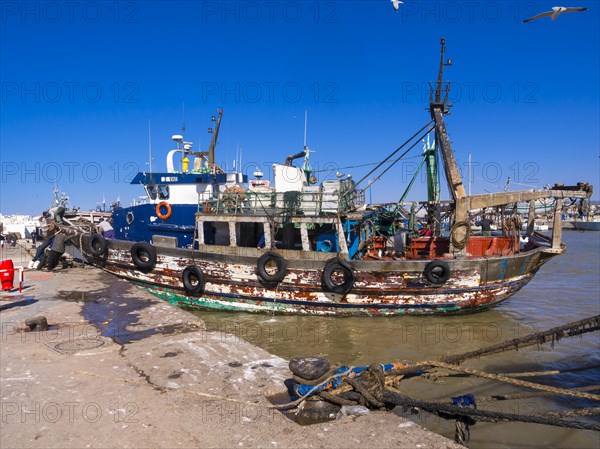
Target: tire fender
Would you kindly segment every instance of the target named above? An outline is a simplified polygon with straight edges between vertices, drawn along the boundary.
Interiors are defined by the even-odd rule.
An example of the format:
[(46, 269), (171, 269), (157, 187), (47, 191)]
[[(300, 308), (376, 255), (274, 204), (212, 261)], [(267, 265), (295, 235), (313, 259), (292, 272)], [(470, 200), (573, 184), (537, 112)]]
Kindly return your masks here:
[[(273, 252), (267, 252), (258, 259), (257, 264), (257, 274), (263, 281), (271, 283), (277, 283), (281, 282), (284, 278), (286, 274), (287, 268), (287, 261), (281, 256)], [(277, 270), (275, 273), (271, 274), (266, 270), (267, 263), (271, 262), (271, 261), (275, 263)]]
[[(348, 262), (340, 259), (333, 259), (328, 261), (323, 271), (322, 277), (322, 281), (327, 291), (340, 294), (346, 294), (350, 292), (354, 285), (355, 280), (355, 276), (351, 266)], [(340, 274), (344, 277), (344, 282), (340, 284), (334, 281), (334, 276), (336, 273)]]
[(157, 259), (157, 255), (156, 248), (148, 242), (138, 242), (131, 246), (130, 252), (133, 262), (136, 267), (142, 271), (149, 272), (153, 270), (156, 264)]
[(428, 263), (425, 268), (424, 273), (425, 278), (432, 284), (440, 285), (445, 283), (449, 279), (451, 272), (450, 268), (447, 262), (440, 260), (435, 260)]
[(100, 233), (95, 233), (91, 235), (89, 242), (89, 250), (92, 255), (97, 257), (101, 256), (105, 254), (108, 248), (108, 244), (106, 240)]
[(204, 275), (202, 271), (197, 265), (191, 265), (186, 267), (183, 271), (182, 276), (183, 285), (186, 293), (197, 296), (203, 294), (205, 287), (205, 279)]

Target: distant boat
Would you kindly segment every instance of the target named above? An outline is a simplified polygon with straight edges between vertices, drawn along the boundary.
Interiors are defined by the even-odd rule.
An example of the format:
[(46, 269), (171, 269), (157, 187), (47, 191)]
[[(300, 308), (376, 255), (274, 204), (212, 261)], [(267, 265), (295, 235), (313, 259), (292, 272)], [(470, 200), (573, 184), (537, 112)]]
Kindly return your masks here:
[(588, 231), (600, 231), (600, 218), (597, 218), (589, 220), (584, 219), (580, 220), (574, 220), (570, 221), (570, 222), (575, 230)]
[[(535, 201), (535, 214), (546, 215), (553, 213), (557, 201), (553, 198), (543, 198)], [(529, 210), (529, 204), (526, 202), (519, 202), (517, 205), (517, 212), (521, 214), (527, 214)]]
[[(538, 222), (534, 223), (534, 227), (533, 230), (536, 231), (547, 231), (550, 229), (548, 225), (549, 224), (541, 223), (536, 223)], [(523, 223), (522, 226), (522, 230), (527, 230), (527, 223)]]

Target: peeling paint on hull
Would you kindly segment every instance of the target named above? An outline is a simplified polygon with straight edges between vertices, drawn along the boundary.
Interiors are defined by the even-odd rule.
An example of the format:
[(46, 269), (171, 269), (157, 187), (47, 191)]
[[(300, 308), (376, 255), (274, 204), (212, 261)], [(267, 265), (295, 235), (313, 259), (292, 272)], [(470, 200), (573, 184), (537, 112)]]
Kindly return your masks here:
[[(299, 251), (278, 251), (289, 262), (285, 278), (278, 284), (264, 284), (257, 275), (256, 262), (262, 252), (252, 248), (244, 248), (237, 254), (216, 254), (173, 248), (157, 247), (157, 266), (149, 273), (140, 271), (133, 264), (129, 250), (133, 242), (110, 241), (108, 252), (102, 257), (94, 259), (94, 263), (109, 272), (143, 286), (159, 298), (185, 307), (278, 314), (306, 314), (340, 316), (376, 316), (444, 314), (475, 312), (495, 305), (512, 295), (528, 283), (540, 267), (555, 254), (541, 248), (515, 255), (491, 258), (446, 259), (452, 273), (447, 282), (441, 285), (434, 285), (427, 282), (422, 272), (431, 260), (350, 261), (356, 279), (350, 292), (344, 295), (328, 292), (322, 281), (323, 269), (331, 255), (320, 253), (303, 253)], [(188, 265), (197, 265), (207, 278), (204, 293), (196, 296), (187, 295), (182, 284), (182, 271)]]
[(468, 296), (476, 296), (477, 292), (473, 292), (464, 299), (455, 301), (441, 302), (433, 300), (429, 301), (427, 297), (419, 298), (419, 303), (401, 303), (397, 304), (383, 303), (362, 304), (358, 303), (335, 303), (286, 300), (280, 300), (268, 298), (258, 298), (207, 292), (199, 297), (191, 297), (171, 289), (161, 288), (146, 288), (149, 292), (160, 298), (184, 307), (230, 311), (241, 311), (251, 313), (292, 314), (342, 316), (380, 316), (473, 313), (495, 305), (511, 295), (528, 282), (528, 280), (518, 281), (516, 286), (510, 288), (502, 287), (491, 292), (493, 300), (483, 303), (476, 303)]

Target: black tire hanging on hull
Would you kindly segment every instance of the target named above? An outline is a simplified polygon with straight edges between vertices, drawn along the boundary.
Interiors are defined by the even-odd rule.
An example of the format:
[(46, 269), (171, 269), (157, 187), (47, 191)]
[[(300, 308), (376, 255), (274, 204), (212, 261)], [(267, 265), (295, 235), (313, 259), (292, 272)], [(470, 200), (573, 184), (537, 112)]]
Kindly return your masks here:
[[(287, 261), (281, 256), (273, 252), (267, 252), (260, 257), (257, 262), (257, 271), (258, 275), (264, 282), (273, 283), (278, 283), (282, 281), (286, 275), (287, 265)], [(267, 271), (267, 263), (274, 262), (276, 270), (273, 274)]]
[[(355, 275), (349, 263), (339, 259), (333, 259), (326, 263), (322, 276), (322, 281), (327, 291), (340, 294), (346, 294), (350, 292), (354, 285), (355, 279)], [(342, 283), (336, 282), (340, 276), (344, 279)]]
[(184, 269), (182, 274), (182, 278), (184, 289), (187, 294), (198, 296), (204, 293), (205, 285), (205, 278), (203, 273), (201, 269), (194, 265), (190, 265)]
[(106, 252), (108, 248), (108, 244), (106, 240), (100, 233), (95, 233), (91, 235), (89, 242), (89, 251), (92, 255), (96, 257), (103, 256)]
[(443, 284), (449, 279), (451, 272), (450, 268), (447, 262), (439, 260), (434, 260), (427, 264), (424, 271), (424, 275), (427, 280), (431, 283), (438, 285)]
[(134, 264), (138, 269), (145, 272), (149, 272), (153, 270), (156, 264), (157, 258), (157, 254), (156, 250), (154, 246), (147, 242), (138, 242), (133, 245), (130, 250), (131, 257)]

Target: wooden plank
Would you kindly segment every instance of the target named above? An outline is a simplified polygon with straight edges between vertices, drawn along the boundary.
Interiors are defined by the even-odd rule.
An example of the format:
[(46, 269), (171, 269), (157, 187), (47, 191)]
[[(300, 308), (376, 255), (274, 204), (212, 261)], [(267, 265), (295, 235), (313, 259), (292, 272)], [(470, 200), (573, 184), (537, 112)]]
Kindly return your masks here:
[(552, 249), (561, 249), (562, 235), (562, 220), (561, 222), (562, 214), (563, 205), (562, 207), (562, 201), (557, 200), (557, 202), (554, 213), (553, 227), (552, 238)]
[(307, 228), (306, 223), (301, 223), (300, 226), (301, 236), (302, 250), (305, 251), (310, 251), (310, 240), (309, 242), (308, 232)]
[(549, 198), (555, 198), (559, 199), (566, 198), (589, 198), (592, 193), (581, 190), (543, 190), (541, 191), (521, 191), (501, 192), (489, 194), (476, 195), (466, 198), (467, 206), (469, 210), (502, 205), (518, 202), (524, 202), (538, 199)]
[(231, 221), (230, 220), (229, 225), (230, 247), (231, 246), (237, 246), (236, 224), (236, 222), (235, 221)]
[(528, 224), (526, 234), (527, 236), (531, 236), (534, 230), (535, 222), (535, 200), (530, 200), (529, 205), (528, 220)]
[(264, 231), (265, 243), (265, 247), (266, 249), (270, 249), (273, 247), (273, 243), (271, 230), (271, 226), (269, 222), (265, 222), (263, 226)]

